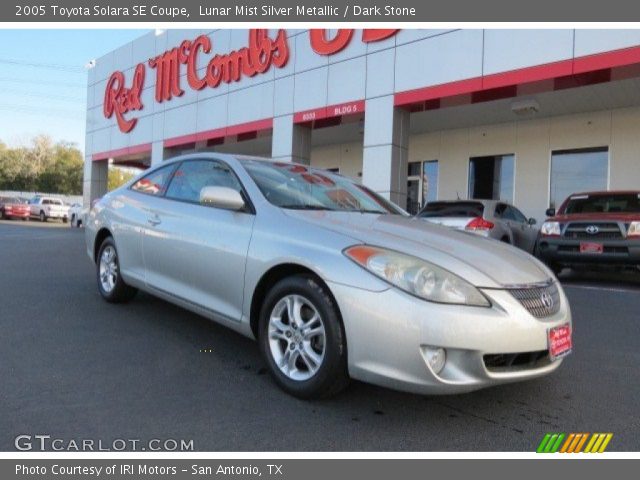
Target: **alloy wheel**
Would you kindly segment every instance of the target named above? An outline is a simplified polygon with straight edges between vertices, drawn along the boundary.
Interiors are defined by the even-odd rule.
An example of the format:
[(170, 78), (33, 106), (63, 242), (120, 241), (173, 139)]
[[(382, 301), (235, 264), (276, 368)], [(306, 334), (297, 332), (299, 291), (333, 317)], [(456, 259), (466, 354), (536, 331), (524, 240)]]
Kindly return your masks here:
[(103, 250), (100, 258), (99, 273), (100, 282), (103, 289), (106, 293), (111, 293), (115, 287), (118, 277), (118, 268), (115, 248), (111, 245), (107, 245)]
[(274, 307), (269, 317), (268, 334), (269, 348), (274, 361), (282, 373), (292, 380), (299, 381), (309, 380), (318, 372), (324, 360), (326, 345), (325, 327), (320, 314), (311, 301), (301, 295), (290, 294), (279, 300)]

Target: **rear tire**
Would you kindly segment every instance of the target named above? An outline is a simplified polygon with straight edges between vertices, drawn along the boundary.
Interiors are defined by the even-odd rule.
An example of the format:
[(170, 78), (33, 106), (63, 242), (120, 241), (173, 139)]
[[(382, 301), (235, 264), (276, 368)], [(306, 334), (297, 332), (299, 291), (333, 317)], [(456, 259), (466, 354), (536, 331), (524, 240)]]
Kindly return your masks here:
[(120, 272), (119, 259), (115, 243), (112, 237), (107, 237), (101, 245), (96, 261), (96, 274), (99, 292), (106, 301), (112, 303), (123, 303), (132, 299), (137, 294), (137, 289), (126, 284), (122, 278)]
[(296, 275), (279, 281), (268, 293), (261, 309), (259, 321), (259, 341), (260, 349), (273, 379), (287, 393), (302, 399), (326, 398), (336, 394), (347, 386), (349, 382), (347, 362), (347, 344), (337, 306), (330, 294), (317, 278), (311, 275)]
[(564, 270), (564, 267), (554, 262), (546, 262), (546, 264), (552, 271), (556, 277)]

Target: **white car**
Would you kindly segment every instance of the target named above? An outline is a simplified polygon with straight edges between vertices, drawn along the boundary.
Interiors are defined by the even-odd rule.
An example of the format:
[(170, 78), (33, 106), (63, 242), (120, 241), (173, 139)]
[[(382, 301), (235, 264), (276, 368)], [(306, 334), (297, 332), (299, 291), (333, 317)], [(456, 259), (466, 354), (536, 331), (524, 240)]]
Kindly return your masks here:
[(73, 203), (70, 207), (68, 213), (69, 222), (71, 227), (75, 227), (79, 228), (84, 226), (84, 221), (89, 209), (83, 208), (82, 204), (77, 203)]
[(69, 208), (61, 199), (45, 196), (36, 196), (29, 201), (31, 217), (36, 217), (40, 219), (40, 221), (45, 222), (49, 219), (60, 219), (65, 223), (67, 223), (69, 216)]

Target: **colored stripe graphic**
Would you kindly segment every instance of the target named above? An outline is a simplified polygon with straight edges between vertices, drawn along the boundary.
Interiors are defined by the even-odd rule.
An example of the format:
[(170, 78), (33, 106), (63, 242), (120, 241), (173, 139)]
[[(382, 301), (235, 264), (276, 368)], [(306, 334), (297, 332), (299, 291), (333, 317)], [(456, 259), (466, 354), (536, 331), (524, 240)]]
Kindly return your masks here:
[(590, 441), (585, 450), (585, 453), (603, 453), (612, 437), (612, 433), (596, 433)]
[[(613, 436), (613, 433), (595, 433), (590, 435), (589, 433), (546, 433), (536, 451), (538, 453), (603, 453), (606, 449)], [(583, 449), (586, 442), (586, 447)]]
[(546, 434), (542, 441), (537, 449), (537, 453), (556, 453), (565, 437), (565, 433), (555, 433), (551, 434)]
[(574, 450), (570, 453), (580, 453), (586, 441), (589, 436), (589, 433), (583, 433), (581, 438)]

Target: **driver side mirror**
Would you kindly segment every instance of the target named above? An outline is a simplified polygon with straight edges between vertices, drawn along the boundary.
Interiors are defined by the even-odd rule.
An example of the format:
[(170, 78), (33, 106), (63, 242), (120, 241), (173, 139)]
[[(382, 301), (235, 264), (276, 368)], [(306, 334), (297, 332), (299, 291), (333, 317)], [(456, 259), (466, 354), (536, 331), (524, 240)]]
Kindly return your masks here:
[(527, 223), (530, 225), (535, 225), (537, 222), (538, 221), (534, 218), (532, 217), (528, 219)]
[(545, 213), (547, 217), (551, 217), (555, 216), (556, 212), (555, 208), (548, 208)]
[(246, 205), (242, 195), (237, 191), (231, 188), (226, 187), (209, 186), (202, 188), (200, 194), (200, 205), (235, 211), (239, 211), (244, 209)]

